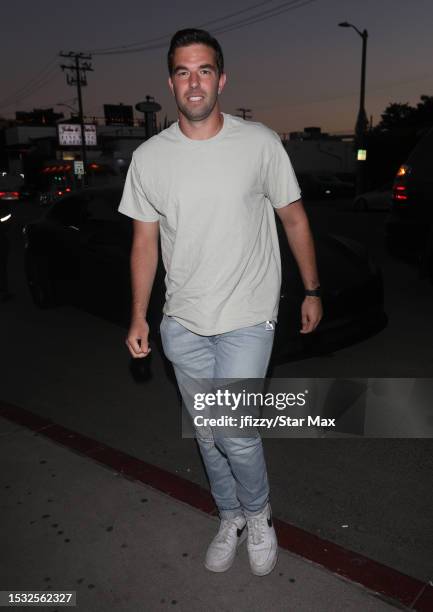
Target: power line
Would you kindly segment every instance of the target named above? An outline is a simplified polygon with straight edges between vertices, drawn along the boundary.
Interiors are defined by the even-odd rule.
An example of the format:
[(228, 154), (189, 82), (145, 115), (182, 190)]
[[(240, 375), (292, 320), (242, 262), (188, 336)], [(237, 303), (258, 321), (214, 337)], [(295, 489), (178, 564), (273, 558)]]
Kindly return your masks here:
[(19, 96), (21, 94), (27, 89), (35, 84), (35, 81), (39, 81), (47, 75), (42, 74), (50, 71), (53, 65), (56, 61), (55, 55), (53, 59), (52, 57), (43, 68), (35, 74), (35, 76), (30, 79), (27, 83), (16, 90), (10, 94), (0, 99), (0, 103), (9, 100), (10, 98)]
[(273, 17), (288, 11), (297, 9), (317, 1), (318, 0), (305, 0), (303, 1), (295, 0), (295, 2), (291, 3), (289, 7), (284, 8), (284, 4), (269, 10), (257, 16), (253, 16), (249, 19), (243, 22), (239, 22), (228, 26), (222, 29), (218, 29), (214, 31), (215, 34), (219, 34), (228, 32), (261, 22), (265, 20)]
[(55, 77), (59, 76), (56, 65), (45, 77), (37, 82), (29, 89), (17, 97), (15, 96), (10, 96), (4, 99), (3, 103), (0, 104), (0, 108), (6, 108), (14, 105), (26, 99), (31, 96), (52, 81)]
[[(238, 20), (228, 24), (222, 25), (213, 32), (216, 34), (220, 34), (251, 25), (273, 17), (287, 11), (294, 10), (318, 0), (289, 0), (281, 4), (249, 16), (245, 19)], [(52, 65), (57, 61), (52, 59), (28, 83), (11, 94), (0, 100), (0, 108), (7, 108), (29, 97), (54, 79), (56, 67)], [(167, 41), (171, 34), (166, 35), (144, 41), (121, 46), (94, 50), (93, 54), (106, 55), (134, 53), (166, 47)], [(250, 6), (203, 23), (198, 26), (203, 27), (235, 17), (270, 3), (275, 0), (263, 0)], [(158, 44), (151, 44), (154, 42)]]
[[(238, 21), (223, 25), (213, 30), (213, 34), (221, 34), (227, 32), (260, 22), (285, 12), (298, 9), (303, 6), (318, 1), (316, 0), (287, 0), (281, 4)], [(96, 55), (119, 55), (135, 53), (163, 48), (167, 47), (167, 40), (172, 34), (134, 44), (137, 48), (130, 48), (132, 45), (116, 47), (112, 47), (111, 50), (103, 51), (94, 50), (89, 52)], [(215, 20), (201, 24), (199, 27), (207, 26), (213, 22), (227, 19), (227, 16)], [(252, 10), (252, 7), (241, 11)], [(258, 6), (264, 3), (262, 3), (254, 6)], [(162, 40), (164, 42), (156, 42)]]
[(55, 70), (47, 79), (38, 84), (39, 85), (18, 98), (12, 99), (10, 102), (0, 105), (0, 108), (8, 108), (17, 104), (23, 100), (25, 100), (50, 83), (60, 75)]
[[(164, 44), (171, 37), (172, 33), (168, 33), (155, 38), (144, 40), (146, 41), (140, 41), (126, 45), (116, 46), (104, 48), (100, 48), (87, 51), (93, 54), (100, 54), (107, 52), (128, 49), (138, 46), (145, 45), (153, 42), (164, 41)], [(201, 28), (212, 24), (249, 11), (274, 1), (275, 0), (262, 0), (262, 1), (243, 9), (227, 14), (222, 17), (211, 20), (198, 25), (197, 27)]]

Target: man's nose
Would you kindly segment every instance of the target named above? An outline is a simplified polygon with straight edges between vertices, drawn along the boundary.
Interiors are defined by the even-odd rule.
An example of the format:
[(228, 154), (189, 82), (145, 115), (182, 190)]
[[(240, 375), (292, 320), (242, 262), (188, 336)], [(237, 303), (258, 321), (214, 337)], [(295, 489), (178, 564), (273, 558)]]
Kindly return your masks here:
[(197, 73), (190, 72), (190, 86), (193, 87), (197, 87), (199, 84), (199, 77)]

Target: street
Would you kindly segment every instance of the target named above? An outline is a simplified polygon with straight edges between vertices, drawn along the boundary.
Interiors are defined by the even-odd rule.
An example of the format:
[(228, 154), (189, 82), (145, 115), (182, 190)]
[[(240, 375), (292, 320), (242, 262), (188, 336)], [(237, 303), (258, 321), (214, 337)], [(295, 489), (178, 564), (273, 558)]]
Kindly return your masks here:
[[(131, 376), (129, 355), (124, 344), (125, 330), (96, 317), (68, 306), (50, 310), (39, 310), (32, 304), (23, 274), (22, 224), (41, 214), (36, 204), (22, 201), (16, 214), (11, 236), (10, 283), (13, 299), (0, 304), (3, 359), (0, 399), (28, 410), (207, 488), (207, 483), (194, 441), (181, 438), (177, 389), (168, 378), (156, 348), (152, 351), (150, 380), (138, 381)], [(274, 515), (280, 519), (423, 581), (432, 580), (431, 554), (433, 543), (432, 517), (433, 444), (431, 439), (265, 439), (264, 443), (268, 464)], [(372, 338), (327, 356), (288, 363), (274, 367), (272, 377), (340, 378), (347, 377), (431, 377), (433, 373), (433, 327), (431, 323), (433, 308), (433, 288), (426, 279), (420, 279), (416, 270), (387, 256), (384, 247), (384, 214), (376, 212), (351, 212), (347, 201), (324, 205), (317, 203), (307, 207), (313, 227), (365, 241), (382, 267), (385, 287), (385, 309), (389, 317), (388, 327)]]

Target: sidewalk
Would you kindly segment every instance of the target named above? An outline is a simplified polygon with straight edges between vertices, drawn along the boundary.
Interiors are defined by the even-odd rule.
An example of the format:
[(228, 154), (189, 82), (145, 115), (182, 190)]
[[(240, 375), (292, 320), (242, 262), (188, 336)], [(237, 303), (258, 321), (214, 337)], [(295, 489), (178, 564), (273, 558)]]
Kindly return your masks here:
[[(375, 594), (281, 548), (277, 568), (268, 576), (260, 578), (250, 574), (245, 544), (241, 549), (231, 570), (223, 574), (213, 574), (203, 567), (204, 553), (218, 526), (217, 518), (102, 465), (88, 456), (79, 454), (45, 437), (43, 427), (38, 432), (0, 417), (0, 457), (2, 464), (0, 487), (2, 491), (1, 516), (2, 547), (8, 562), (0, 570), (0, 590), (77, 590), (77, 609), (86, 612), (126, 611), (130, 612), (175, 609), (187, 612), (219, 611), (333, 611), (380, 612), (404, 607), (380, 600)], [(55, 606), (46, 609), (60, 609)]]

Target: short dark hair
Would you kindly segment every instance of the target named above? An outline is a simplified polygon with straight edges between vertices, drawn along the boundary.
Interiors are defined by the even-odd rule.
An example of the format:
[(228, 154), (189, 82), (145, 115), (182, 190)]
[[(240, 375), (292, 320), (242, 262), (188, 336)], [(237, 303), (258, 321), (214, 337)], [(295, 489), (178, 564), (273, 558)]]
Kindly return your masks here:
[(204, 30), (195, 28), (188, 28), (177, 31), (172, 37), (167, 57), (169, 74), (173, 75), (173, 63), (175, 50), (180, 47), (188, 46), (194, 44), (202, 44), (214, 49), (217, 67), (220, 76), (224, 71), (224, 62), (223, 53), (220, 45), (216, 39), (208, 32)]

